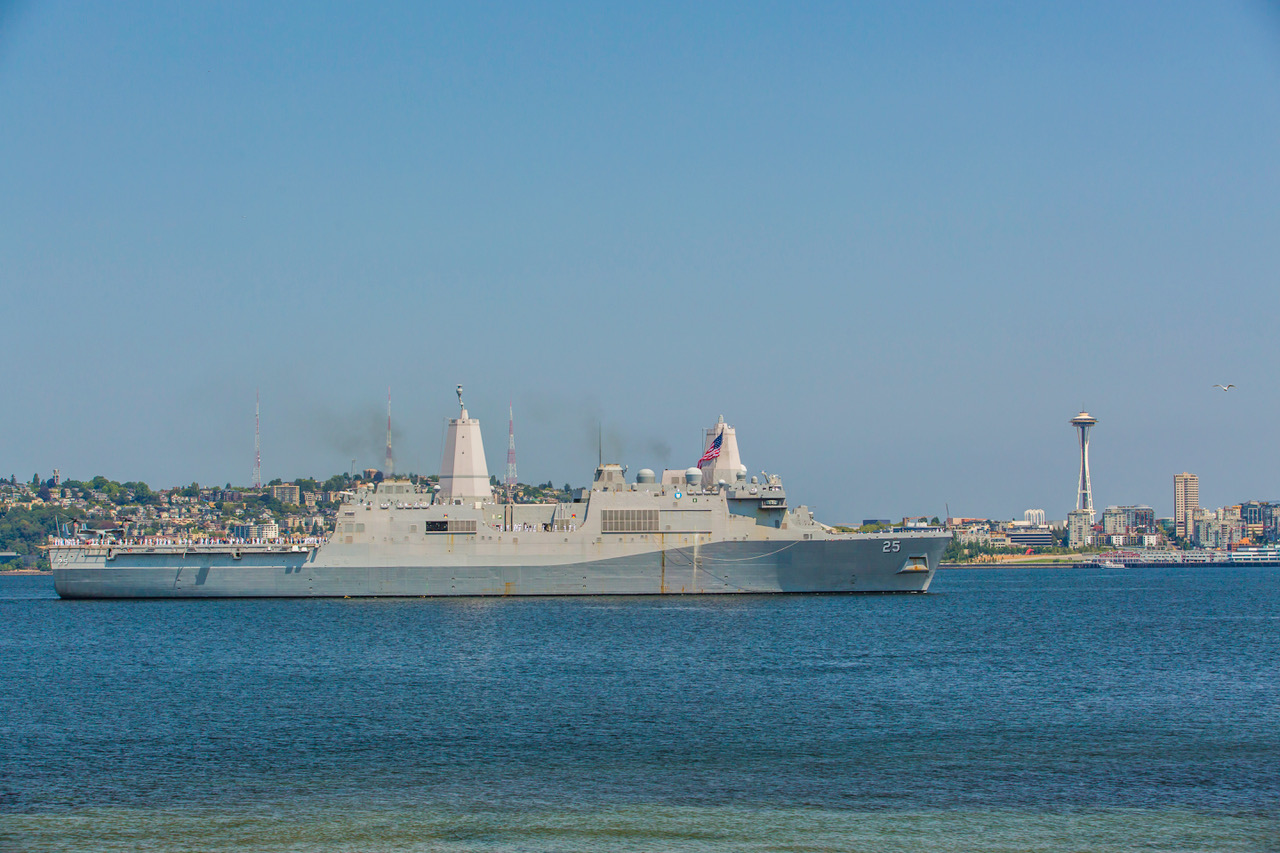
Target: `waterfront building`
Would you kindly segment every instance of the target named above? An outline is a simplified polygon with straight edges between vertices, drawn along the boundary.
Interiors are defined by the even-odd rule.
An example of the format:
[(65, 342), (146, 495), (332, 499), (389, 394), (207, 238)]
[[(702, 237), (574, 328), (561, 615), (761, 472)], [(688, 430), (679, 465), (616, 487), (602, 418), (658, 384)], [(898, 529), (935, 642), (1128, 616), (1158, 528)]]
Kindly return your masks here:
[(1051, 529), (1046, 524), (1032, 525), (1025, 522), (1013, 522), (1006, 530), (1006, 536), (1011, 545), (1022, 547), (1052, 547), (1060, 543)]
[(1103, 534), (1109, 536), (1125, 533), (1125, 516), (1121, 507), (1111, 506), (1103, 510), (1102, 519)]
[(1092, 544), (1094, 515), (1093, 510), (1089, 509), (1076, 509), (1069, 513), (1067, 522), (1068, 530), (1068, 547), (1077, 548)]
[(1150, 506), (1112, 506), (1105, 509), (1102, 517), (1103, 533), (1107, 535), (1138, 536), (1155, 533), (1156, 529), (1154, 511)]
[(1198, 485), (1198, 476), (1186, 472), (1174, 476), (1175, 494), (1174, 498), (1175, 514), (1175, 535), (1179, 537), (1194, 536), (1194, 513), (1199, 508)]
[(1229, 549), (1245, 538), (1245, 531), (1243, 523), (1229, 511), (1220, 510), (1216, 512), (1202, 511), (1196, 515), (1195, 530), (1195, 541), (1201, 548)]

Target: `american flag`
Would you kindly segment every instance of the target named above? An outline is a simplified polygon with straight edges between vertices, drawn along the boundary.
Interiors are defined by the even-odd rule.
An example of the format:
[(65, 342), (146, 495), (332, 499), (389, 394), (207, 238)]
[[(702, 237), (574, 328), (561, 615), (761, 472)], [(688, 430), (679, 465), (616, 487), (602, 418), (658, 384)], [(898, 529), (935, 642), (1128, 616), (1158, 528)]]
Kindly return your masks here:
[(703, 464), (718, 457), (720, 454), (723, 436), (723, 432), (718, 434), (699, 460), (696, 467), (701, 468)]

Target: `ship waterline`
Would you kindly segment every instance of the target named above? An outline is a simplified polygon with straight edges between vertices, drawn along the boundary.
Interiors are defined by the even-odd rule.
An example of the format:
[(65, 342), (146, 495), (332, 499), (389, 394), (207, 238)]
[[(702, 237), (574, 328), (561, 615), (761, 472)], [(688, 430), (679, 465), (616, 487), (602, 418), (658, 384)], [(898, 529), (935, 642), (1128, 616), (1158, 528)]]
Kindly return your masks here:
[[(326, 554), (330, 544), (306, 551), (233, 549), (148, 549), (67, 547), (54, 549), (55, 587), (63, 598), (241, 597), (657, 595), (662, 594), (892, 592), (926, 592), (946, 541), (935, 534), (906, 532), (886, 538), (736, 542), (712, 542), (588, 559), (573, 563), (525, 562), (502, 565), (461, 557), (447, 564), (427, 565)], [(622, 543), (596, 544), (599, 551), (623, 551)]]

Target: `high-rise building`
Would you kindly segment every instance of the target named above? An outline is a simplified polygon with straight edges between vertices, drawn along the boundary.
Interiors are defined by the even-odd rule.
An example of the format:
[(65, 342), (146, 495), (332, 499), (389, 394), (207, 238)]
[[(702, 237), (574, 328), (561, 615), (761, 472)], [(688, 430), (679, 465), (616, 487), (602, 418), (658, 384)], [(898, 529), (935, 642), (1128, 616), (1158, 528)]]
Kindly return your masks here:
[(1068, 513), (1068, 547), (1076, 548), (1091, 544), (1093, 540), (1093, 510), (1076, 509)]
[(1174, 476), (1175, 496), (1175, 535), (1179, 537), (1194, 537), (1195, 531), (1193, 524), (1194, 511), (1199, 508), (1198, 487), (1198, 479), (1197, 475), (1184, 472)]
[(1097, 422), (1088, 412), (1082, 411), (1069, 422), (1078, 429), (1081, 455), (1077, 498), (1075, 510), (1080, 511), (1087, 511), (1091, 526), (1095, 518), (1088, 457), (1089, 433), (1091, 429)]

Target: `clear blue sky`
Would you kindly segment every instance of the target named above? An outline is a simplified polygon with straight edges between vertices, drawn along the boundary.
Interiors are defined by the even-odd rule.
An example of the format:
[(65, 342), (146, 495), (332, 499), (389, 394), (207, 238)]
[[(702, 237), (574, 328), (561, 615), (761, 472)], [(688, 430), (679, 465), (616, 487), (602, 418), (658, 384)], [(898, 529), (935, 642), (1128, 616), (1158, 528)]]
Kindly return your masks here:
[(1274, 3), (1206, 3), (348, 4), (0, 2), (0, 291), (5, 309), (2, 474), (143, 479), (152, 484), (248, 482), (253, 464), (253, 389), (261, 387), (264, 478), (320, 475), (381, 462), (386, 387), (393, 387), (399, 466), (434, 473), (457, 382), (484, 426), (490, 471), (504, 471), (507, 402), (515, 403), (521, 479), (585, 484), (596, 459), (595, 421), (603, 421), (606, 454), (636, 468), (692, 465), (703, 428), (724, 413), (752, 471), (774, 471), (827, 522), (922, 513), (1012, 517), (1033, 506), (1063, 519), (1075, 496), (1076, 452), (1069, 420), (1084, 404), (1098, 419), (1092, 457), (1097, 504), (1148, 503), (1171, 515), (1173, 474), (1198, 472), (1203, 505), (1280, 497), (1277, 301), (1280, 290), (1280, 13)]

